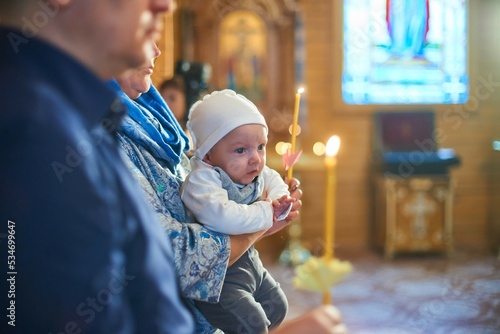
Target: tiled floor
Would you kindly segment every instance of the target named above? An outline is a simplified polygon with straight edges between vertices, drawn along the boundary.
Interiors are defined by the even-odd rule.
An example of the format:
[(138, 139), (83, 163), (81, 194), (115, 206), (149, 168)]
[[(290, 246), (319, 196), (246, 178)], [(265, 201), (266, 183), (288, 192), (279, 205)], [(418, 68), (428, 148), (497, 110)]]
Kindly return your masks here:
[[(449, 259), (442, 256), (400, 256), (390, 261), (384, 260), (380, 254), (369, 252), (352, 256), (341, 257), (341, 260), (348, 260), (353, 264), (354, 270), (345, 280), (333, 288), (333, 302), (341, 311), (350, 334), (396, 334), (487, 334), (500, 333), (500, 259), (490, 255), (473, 255), (463, 252), (457, 252)], [(292, 318), (316, 306), (321, 304), (321, 294), (295, 290), (292, 286), (293, 268), (277, 265), (267, 265), (268, 269), (281, 284), (288, 296), (290, 307), (288, 318)]]

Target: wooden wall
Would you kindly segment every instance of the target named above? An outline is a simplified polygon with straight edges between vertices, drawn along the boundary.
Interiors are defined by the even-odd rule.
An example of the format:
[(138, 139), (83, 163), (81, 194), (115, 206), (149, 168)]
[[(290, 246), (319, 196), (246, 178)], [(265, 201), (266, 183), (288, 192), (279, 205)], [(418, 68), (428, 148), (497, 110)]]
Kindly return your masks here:
[[(341, 136), (342, 144), (338, 157), (338, 168), (337, 225), (336, 242), (339, 251), (370, 247), (371, 227), (373, 223), (371, 183), (370, 175), (372, 115), (376, 110), (418, 110), (423, 106), (355, 106), (345, 105), (341, 98), (342, 42), (342, 0), (296, 1), (302, 13), (306, 30), (306, 64), (305, 69), (309, 117), (309, 123), (299, 138), (298, 145), (304, 150), (305, 158), (296, 169), (296, 174), (301, 180), (304, 192), (301, 222), (303, 246), (311, 250), (320, 249), (323, 230), (324, 186), (325, 178), (321, 159), (312, 157), (311, 150), (314, 141), (325, 141), (334, 134)], [(500, 167), (493, 164), (492, 138), (500, 139), (500, 111), (498, 107), (500, 102), (499, 47), (500, 26), (499, 22), (500, 0), (470, 0), (470, 26), (469, 53), (471, 98), (468, 104), (452, 106), (448, 105), (425, 106), (436, 112), (439, 147), (454, 148), (462, 160), (462, 165), (451, 170), (456, 184), (453, 215), (454, 233), (454, 242), (457, 249), (487, 249), (490, 244), (489, 234), (493, 211), (498, 205), (493, 203), (489, 185), (492, 177)], [(284, 245), (287, 237), (285, 232), (260, 247), (278, 254)], [(279, 159), (270, 154), (269, 162), (279, 168)], [(179, 40), (174, 47), (182, 48)], [(489, 81), (493, 84), (485, 85)]]
[(160, 56), (156, 59), (155, 64), (154, 72), (152, 76), (152, 81), (155, 86), (159, 87), (164, 80), (173, 76), (174, 72), (174, 34), (174, 24), (173, 13), (168, 13), (163, 19), (163, 32), (162, 34), (157, 42), (158, 47), (162, 52)]
[[(477, 42), (474, 45), (478, 50), (476, 55), (480, 74), (484, 77), (491, 76), (492, 81), (496, 83), (492, 89), (494, 90), (489, 98), (484, 101), (485, 110), (484, 112), (489, 114), (485, 123), (485, 127), (489, 129), (488, 140), (500, 141), (500, 28), (500, 1), (493, 0), (482, 1), (476, 13), (477, 27), (474, 38)], [(488, 196), (488, 221), (486, 231), (491, 246), (489, 248), (496, 252), (500, 257), (500, 151), (491, 151), (492, 146), (489, 142), (489, 149), (484, 160), (484, 164), (488, 178), (487, 180), (489, 189)]]

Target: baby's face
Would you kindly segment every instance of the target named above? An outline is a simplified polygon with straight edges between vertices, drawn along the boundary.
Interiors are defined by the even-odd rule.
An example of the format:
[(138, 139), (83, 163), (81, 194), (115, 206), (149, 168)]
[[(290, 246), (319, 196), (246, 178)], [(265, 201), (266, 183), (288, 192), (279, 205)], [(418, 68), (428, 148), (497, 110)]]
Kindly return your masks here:
[(215, 167), (222, 168), (235, 183), (245, 185), (251, 183), (262, 171), (266, 163), (267, 131), (264, 126), (257, 124), (247, 124), (239, 127), (231, 131), (225, 136), (208, 152), (203, 161)]

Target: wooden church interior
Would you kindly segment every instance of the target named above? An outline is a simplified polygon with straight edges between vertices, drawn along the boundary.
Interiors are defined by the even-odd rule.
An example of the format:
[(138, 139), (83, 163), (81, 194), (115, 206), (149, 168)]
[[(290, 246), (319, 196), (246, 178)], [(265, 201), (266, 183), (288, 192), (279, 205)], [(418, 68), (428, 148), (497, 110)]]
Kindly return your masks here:
[[(303, 151), (293, 175), (300, 180), (303, 192), (301, 218), (284, 231), (260, 241), (257, 246), (263, 261), (289, 294), (291, 317), (320, 303), (322, 298), (314, 293), (294, 290), (291, 283), (294, 267), (305, 256), (322, 254), (324, 246), (325, 205), (335, 207), (335, 256), (353, 263), (354, 271), (333, 290), (333, 301), (341, 309), (348, 327), (354, 333), (494, 333), (500, 329), (500, 127), (500, 44), (499, 40), (500, 2), (495, 0), (467, 1), (467, 68), (469, 80), (469, 99), (463, 103), (447, 104), (348, 104), (342, 99), (343, 43), (343, 0), (177, 0), (177, 10), (165, 19), (164, 32), (159, 42), (162, 54), (156, 63), (153, 82), (158, 88), (162, 81), (173, 76), (179, 63), (208, 64), (211, 71), (206, 92), (229, 87), (228, 73), (243, 76), (257, 67), (261, 78), (258, 89), (247, 87), (244, 93), (260, 108), (269, 125), (268, 164), (284, 175), (281, 155), (274, 150), (277, 143), (290, 141), (289, 127), (292, 122), (295, 94), (299, 86), (305, 87), (300, 106), (300, 133), (297, 137), (297, 147)], [(380, 112), (391, 114), (416, 115), (432, 114), (430, 133), (433, 149), (446, 148), (453, 149), (460, 162), (435, 174), (410, 170), (390, 178), (377, 165), (381, 126), (376, 120)], [(313, 147), (316, 142), (325, 143), (331, 135), (338, 135), (342, 142), (337, 158), (335, 203), (325, 203), (327, 175), (323, 156), (314, 155)], [(425, 200), (416, 204), (434, 202), (430, 211), (408, 214), (409, 201), (416, 201), (423, 196)], [(425, 221), (427, 232), (419, 236), (411, 230), (417, 215)], [(263, 62), (258, 64), (246, 52), (247, 43), (251, 43)], [(234, 14), (248, 18), (249, 26), (240, 26), (240, 33), (230, 30), (242, 23)], [(408, 167), (418, 167), (420, 162)]]

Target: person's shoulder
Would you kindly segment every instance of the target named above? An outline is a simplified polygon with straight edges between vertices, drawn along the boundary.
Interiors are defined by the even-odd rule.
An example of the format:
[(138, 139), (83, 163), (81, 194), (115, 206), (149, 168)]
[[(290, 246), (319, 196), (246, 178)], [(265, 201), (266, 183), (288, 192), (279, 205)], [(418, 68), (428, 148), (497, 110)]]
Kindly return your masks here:
[[(3, 71), (2, 79), (0, 82), (0, 110), (3, 110), (0, 114), (3, 125), (10, 123), (14, 124), (28, 121), (32, 122), (36, 121), (37, 110), (48, 107), (49, 103), (45, 102), (54, 94), (50, 94), (50, 89), (44, 85), (39, 83), (36, 77), (32, 77), (25, 72), (21, 71), (17, 72), (17, 75), (10, 75), (10, 70), (5, 71), (0, 67), (0, 71)], [(22, 80), (19, 76), (23, 76)], [(23, 74), (27, 74), (25, 77)]]

